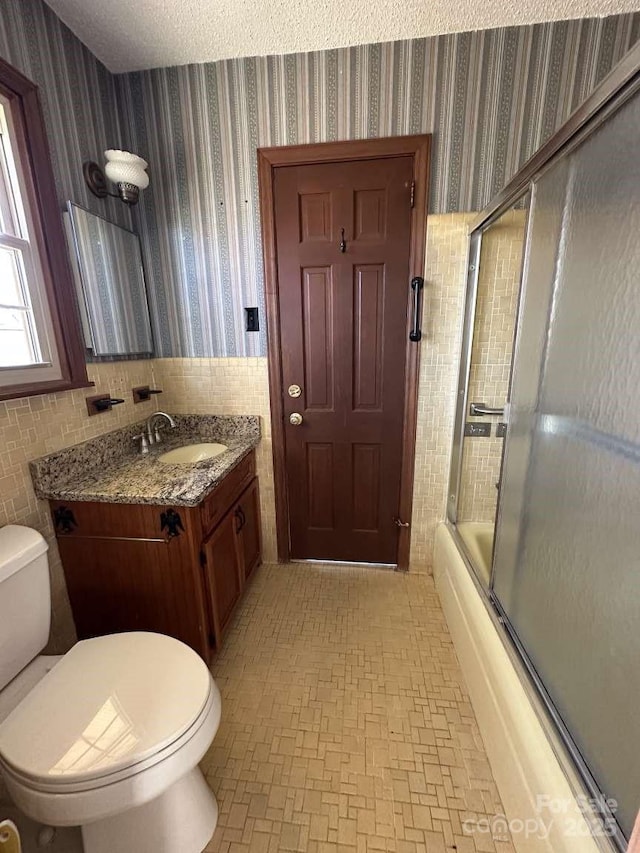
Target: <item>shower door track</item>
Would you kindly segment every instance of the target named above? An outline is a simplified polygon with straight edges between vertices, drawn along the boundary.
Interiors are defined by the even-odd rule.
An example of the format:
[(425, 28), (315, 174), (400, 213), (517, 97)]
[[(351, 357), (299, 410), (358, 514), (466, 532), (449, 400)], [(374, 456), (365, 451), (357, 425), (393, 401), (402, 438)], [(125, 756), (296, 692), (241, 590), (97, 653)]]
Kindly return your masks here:
[[(553, 730), (558, 736), (562, 745), (568, 754), (573, 768), (577, 773), (586, 791), (592, 811), (591, 815), (583, 810), (585, 820), (589, 823), (589, 816), (597, 818), (593, 826), (595, 841), (603, 836), (615, 845), (615, 849), (621, 853), (627, 851), (627, 840), (623, 834), (614, 815), (608, 807), (606, 798), (592, 774), (579, 749), (528, 655), (507, 615), (493, 591), (489, 589), (488, 598), (490, 604), (497, 614), (497, 618), (512, 646), (545, 710)], [(550, 738), (550, 742), (556, 756), (566, 771), (567, 757), (554, 747), (554, 739)], [(606, 850), (610, 850), (611, 846), (607, 844)], [(544, 726), (548, 731), (549, 725)]]

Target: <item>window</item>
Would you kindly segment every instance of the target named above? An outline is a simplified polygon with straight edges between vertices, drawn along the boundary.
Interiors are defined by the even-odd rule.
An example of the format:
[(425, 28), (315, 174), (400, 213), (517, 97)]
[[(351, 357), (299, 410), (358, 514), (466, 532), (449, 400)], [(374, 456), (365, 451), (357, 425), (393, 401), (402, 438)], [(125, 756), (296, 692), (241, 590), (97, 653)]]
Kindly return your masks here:
[(9, 65), (0, 61), (0, 399), (4, 399), (88, 385), (68, 263), (43, 122), (36, 87)]
[(37, 250), (33, 244), (34, 228), (29, 209), (24, 203), (27, 196), (25, 181), (20, 162), (16, 155), (17, 141), (11, 118), (10, 102), (0, 95), (0, 367), (12, 369), (14, 379), (18, 373), (28, 381), (29, 375), (24, 369), (35, 367), (48, 369), (46, 378), (61, 379), (60, 368), (46, 305), (43, 277)]

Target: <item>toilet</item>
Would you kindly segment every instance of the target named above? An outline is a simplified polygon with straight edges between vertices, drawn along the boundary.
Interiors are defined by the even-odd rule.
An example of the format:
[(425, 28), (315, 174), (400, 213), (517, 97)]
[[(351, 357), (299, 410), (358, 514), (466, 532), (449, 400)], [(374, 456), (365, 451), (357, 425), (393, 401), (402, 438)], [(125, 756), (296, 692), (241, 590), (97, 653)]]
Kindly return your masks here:
[(214, 833), (219, 807), (198, 766), (217, 732), (221, 714), (221, 695), (204, 661), (191, 649), (172, 637), (146, 632), (121, 633), (78, 642), (64, 657), (40, 656), (48, 640), (50, 624), (50, 588), (46, 542), (36, 530), (11, 524), (0, 529), (0, 773), (14, 802), (28, 817), (50, 827), (80, 826), (85, 853), (201, 853)]

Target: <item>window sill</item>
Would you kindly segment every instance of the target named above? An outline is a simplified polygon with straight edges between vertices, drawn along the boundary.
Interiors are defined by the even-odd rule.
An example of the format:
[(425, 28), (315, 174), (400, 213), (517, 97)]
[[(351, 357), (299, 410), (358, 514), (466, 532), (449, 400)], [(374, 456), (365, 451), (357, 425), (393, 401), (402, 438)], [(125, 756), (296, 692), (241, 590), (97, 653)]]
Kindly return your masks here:
[(55, 380), (48, 382), (41, 382), (27, 383), (19, 385), (0, 387), (0, 401), (4, 401), (77, 389), (95, 387), (95, 383), (87, 379), (74, 381), (68, 380)]

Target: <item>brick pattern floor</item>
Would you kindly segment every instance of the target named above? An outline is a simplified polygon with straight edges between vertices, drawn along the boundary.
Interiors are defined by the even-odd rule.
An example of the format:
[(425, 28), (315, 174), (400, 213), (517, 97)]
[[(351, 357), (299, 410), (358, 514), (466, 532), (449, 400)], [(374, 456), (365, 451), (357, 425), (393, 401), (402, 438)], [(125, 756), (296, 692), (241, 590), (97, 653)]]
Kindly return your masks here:
[[(264, 566), (257, 572), (237, 610), (222, 651), (211, 668), (222, 694), (223, 707), (221, 727), (202, 765), (220, 806), (219, 826), (206, 851), (237, 853), (241, 851), (306, 851), (310, 853), (388, 851), (399, 853), (514, 853), (510, 840), (486, 832), (487, 823), (503, 810), (432, 579), (422, 574), (401, 574), (383, 570), (292, 564)], [(483, 820), (485, 831), (470, 832), (466, 821)]]

